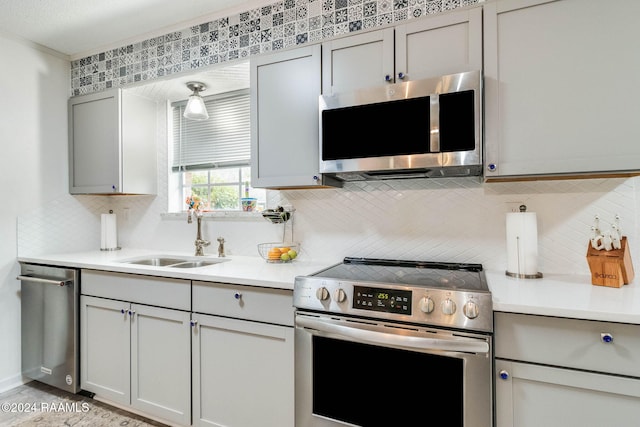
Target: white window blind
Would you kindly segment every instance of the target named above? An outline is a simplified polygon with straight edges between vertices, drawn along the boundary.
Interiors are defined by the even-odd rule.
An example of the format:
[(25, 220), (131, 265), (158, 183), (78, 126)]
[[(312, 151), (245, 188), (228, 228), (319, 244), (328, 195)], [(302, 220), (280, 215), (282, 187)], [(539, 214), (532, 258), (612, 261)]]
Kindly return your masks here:
[(198, 170), (223, 167), (249, 166), (250, 160), (250, 110), (249, 89), (245, 89), (222, 94), (203, 97), (209, 114), (209, 120), (197, 121), (185, 119), (183, 115), (187, 100), (173, 103), (173, 152), (172, 171)]

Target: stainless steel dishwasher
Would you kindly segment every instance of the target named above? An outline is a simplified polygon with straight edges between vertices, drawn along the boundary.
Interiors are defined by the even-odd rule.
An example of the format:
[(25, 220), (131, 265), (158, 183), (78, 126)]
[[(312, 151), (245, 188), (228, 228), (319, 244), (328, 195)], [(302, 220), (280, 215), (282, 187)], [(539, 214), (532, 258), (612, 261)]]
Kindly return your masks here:
[(66, 268), (21, 263), (21, 274), (17, 277), (21, 282), (21, 325), (22, 375), (27, 377), (73, 393), (80, 391), (79, 370), (79, 315), (79, 277), (78, 270)]

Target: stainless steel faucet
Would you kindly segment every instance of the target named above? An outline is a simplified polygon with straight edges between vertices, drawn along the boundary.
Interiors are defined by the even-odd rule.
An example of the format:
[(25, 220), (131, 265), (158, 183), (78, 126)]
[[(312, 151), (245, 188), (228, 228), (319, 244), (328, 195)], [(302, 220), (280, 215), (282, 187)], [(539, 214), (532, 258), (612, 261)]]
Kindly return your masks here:
[[(196, 248), (195, 252), (195, 256), (204, 256), (204, 252), (203, 248), (210, 245), (211, 241), (203, 240), (202, 237), (201, 228), (202, 214), (195, 211), (195, 215), (197, 220), (197, 234), (195, 242), (195, 246)], [(187, 221), (190, 222), (190, 215)]]
[(225, 239), (221, 237), (218, 237), (217, 240), (219, 242), (218, 251), (218, 256), (221, 257), (225, 257), (224, 246)]

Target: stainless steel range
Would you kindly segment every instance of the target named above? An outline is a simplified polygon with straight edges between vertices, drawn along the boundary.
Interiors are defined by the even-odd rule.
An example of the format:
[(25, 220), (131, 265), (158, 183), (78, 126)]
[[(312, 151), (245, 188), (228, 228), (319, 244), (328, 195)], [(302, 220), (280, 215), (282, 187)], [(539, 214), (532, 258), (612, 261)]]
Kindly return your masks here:
[(296, 427), (362, 426), (367, 427), (426, 425), (427, 420), (449, 427), (487, 427), (493, 425), (492, 355), (493, 315), (491, 297), (481, 264), (467, 264), (355, 258), (345, 258), (343, 262), (309, 276), (297, 277), (294, 285), (296, 372)]

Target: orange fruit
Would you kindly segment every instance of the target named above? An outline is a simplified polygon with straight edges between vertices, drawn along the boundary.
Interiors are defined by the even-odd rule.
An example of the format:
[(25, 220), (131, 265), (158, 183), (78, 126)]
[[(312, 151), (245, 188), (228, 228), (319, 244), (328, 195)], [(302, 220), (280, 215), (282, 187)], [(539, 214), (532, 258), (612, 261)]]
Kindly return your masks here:
[(279, 249), (275, 247), (269, 250), (267, 255), (268, 259), (280, 259), (281, 253)]

